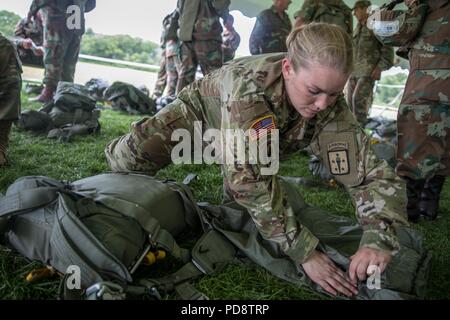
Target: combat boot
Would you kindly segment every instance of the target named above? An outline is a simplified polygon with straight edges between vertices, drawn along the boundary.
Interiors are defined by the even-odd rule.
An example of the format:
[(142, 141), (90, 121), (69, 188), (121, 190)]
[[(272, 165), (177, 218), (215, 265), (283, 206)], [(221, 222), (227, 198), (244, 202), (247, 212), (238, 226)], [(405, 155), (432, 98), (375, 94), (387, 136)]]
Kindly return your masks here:
[(46, 85), (42, 91), (40, 95), (35, 98), (32, 98), (28, 100), (31, 102), (36, 102), (47, 103), (51, 101), (52, 101), (56, 88), (54, 85)]
[(407, 177), (403, 177), (406, 181), (406, 188), (408, 201), (407, 204), (407, 213), (409, 222), (418, 223), (420, 216), (420, 197), (424, 187), (425, 179), (421, 179), (417, 180)]
[(2, 166), (7, 163), (6, 162), (6, 153), (9, 143), (9, 135), (11, 128), (12, 122), (3, 120), (4, 121), (0, 121), (0, 166)]
[(445, 180), (445, 176), (436, 175), (425, 183), (424, 188), (421, 194), (420, 205), (420, 213), (428, 219), (431, 220), (436, 220), (438, 213), (440, 196)]

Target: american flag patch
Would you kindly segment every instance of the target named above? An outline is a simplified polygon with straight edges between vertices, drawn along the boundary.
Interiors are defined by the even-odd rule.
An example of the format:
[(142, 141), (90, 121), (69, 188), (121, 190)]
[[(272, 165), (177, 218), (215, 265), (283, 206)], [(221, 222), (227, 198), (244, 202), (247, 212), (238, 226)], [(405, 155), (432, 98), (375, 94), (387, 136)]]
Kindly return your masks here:
[(250, 139), (253, 140), (257, 140), (263, 136), (268, 133), (273, 129), (275, 129), (274, 116), (270, 115), (268, 115), (257, 120), (251, 125), (250, 130), (251, 130), (250, 135)]

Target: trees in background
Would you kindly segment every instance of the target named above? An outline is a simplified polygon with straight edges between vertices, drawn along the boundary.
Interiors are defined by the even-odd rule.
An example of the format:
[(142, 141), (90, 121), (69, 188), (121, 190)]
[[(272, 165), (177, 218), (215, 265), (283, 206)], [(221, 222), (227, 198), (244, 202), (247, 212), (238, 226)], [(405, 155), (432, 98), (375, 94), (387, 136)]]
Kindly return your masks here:
[(159, 64), (159, 45), (150, 41), (145, 41), (139, 38), (135, 38), (128, 35), (103, 35), (94, 33), (92, 29), (88, 28), (83, 38), (81, 48), (81, 53), (84, 54), (120, 60), (143, 63), (150, 64)]
[[(114, 59), (155, 65), (159, 64), (159, 45), (150, 41), (145, 41), (139, 38), (135, 38), (128, 35), (103, 35), (94, 33), (92, 29), (88, 28), (82, 39), (81, 49), (81, 53), (84, 54)], [(21, 18), (18, 14), (3, 10), (0, 13), (0, 32), (9, 38), (14, 34), (14, 29), (17, 23)]]

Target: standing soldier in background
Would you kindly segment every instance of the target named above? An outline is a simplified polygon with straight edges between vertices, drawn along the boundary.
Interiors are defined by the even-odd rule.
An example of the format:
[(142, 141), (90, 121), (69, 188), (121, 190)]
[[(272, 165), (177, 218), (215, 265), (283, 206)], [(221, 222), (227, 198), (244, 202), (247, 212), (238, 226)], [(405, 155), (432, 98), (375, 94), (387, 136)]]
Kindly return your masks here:
[(294, 14), (295, 22), (295, 27), (298, 27), (306, 23), (315, 22), (320, 22), (338, 25), (348, 32), (351, 36), (353, 32), (353, 19), (350, 8), (341, 0), (305, 0), (305, 1), (301, 9)]
[(421, 214), (432, 220), (437, 217), (440, 195), (446, 176), (450, 176), (450, 26), (449, 22), (450, 12), (450, 2), (446, 0), (429, 0), (425, 1), (405, 0), (408, 11), (388, 10), (382, 10), (369, 18), (375, 20), (374, 32), (384, 44), (409, 48), (410, 70), (403, 97), (399, 108), (397, 125), (398, 129), (397, 174), (407, 181), (408, 209), (409, 220), (417, 222)]
[(272, 7), (261, 12), (257, 17), (256, 22), (251, 34), (249, 42), (250, 52), (253, 55), (268, 53), (283, 52), (287, 52), (286, 41), (287, 37), (293, 28), (289, 17), (285, 11), (287, 10), (292, 1), (290, 0), (273, 0), (273, 4)]
[(222, 53), (222, 26), (219, 19), (228, 20), (230, 0), (178, 0), (177, 7), (179, 15), (179, 40), (182, 42), (181, 47), (181, 62), (176, 93), (180, 92), (184, 87), (192, 83), (195, 79), (195, 74), (199, 64), (203, 75), (221, 67), (223, 62)]
[(362, 0), (356, 2), (353, 10), (358, 22), (353, 38), (354, 58), (354, 70), (347, 83), (346, 94), (347, 103), (357, 119), (362, 126), (366, 123), (368, 115), (373, 99), (373, 90), (375, 81), (380, 79), (381, 72), (392, 67), (394, 58), (394, 52), (392, 47), (386, 46), (380, 43), (371, 30), (367, 27), (368, 13), (368, 9), (371, 4), (369, 0)]
[(32, 20), (25, 18), (21, 19), (16, 26), (14, 32), (14, 36), (13, 40), (17, 47), (19, 54), (21, 60), (23, 64), (26, 64), (43, 67), (43, 61), (42, 57), (44, 53), (43, 46), (43, 29), (42, 20), (39, 10)]
[(234, 23), (234, 17), (230, 14), (224, 24), (225, 29), (222, 35), (223, 43), (222, 41), (223, 59), (223, 63), (234, 59), (236, 50), (239, 46), (241, 40), (240, 36), (235, 29), (233, 25)]
[(180, 62), (179, 55), (180, 45), (177, 34), (178, 24), (178, 13), (176, 10), (163, 19), (163, 31), (161, 37), (161, 47), (162, 51), (158, 76), (152, 98), (155, 100), (162, 96), (167, 86), (167, 95), (175, 95), (178, 78), (178, 70), (180, 66)]
[[(44, 63), (45, 69), (44, 82), (45, 86), (42, 92), (35, 100), (44, 103), (52, 99), (59, 81), (74, 82), (75, 69), (79, 54), (81, 39), (85, 29), (84, 13), (92, 10), (95, 6), (95, 0), (69, 0), (63, 1), (41, 0), (33, 0), (28, 13), (28, 21), (40, 10), (42, 16), (44, 31)], [(76, 6), (76, 10), (67, 12), (70, 6)], [(69, 25), (69, 21), (74, 24)], [(78, 26), (76, 22), (80, 22)]]
[(19, 58), (15, 47), (13, 43), (7, 39), (0, 33), (0, 167), (6, 163), (6, 153), (9, 143), (9, 136), (12, 124), (13, 121), (17, 120), (20, 113), (21, 102), (20, 97), (21, 86), (22, 82), (21, 77), (22, 70)]

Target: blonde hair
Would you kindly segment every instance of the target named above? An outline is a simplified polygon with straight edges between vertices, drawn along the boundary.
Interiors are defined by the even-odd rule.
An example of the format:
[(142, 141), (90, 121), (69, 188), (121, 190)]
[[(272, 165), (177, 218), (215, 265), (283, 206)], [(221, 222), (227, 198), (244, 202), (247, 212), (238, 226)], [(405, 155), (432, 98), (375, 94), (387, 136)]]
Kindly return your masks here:
[(351, 74), (353, 67), (353, 50), (352, 41), (349, 35), (339, 26), (323, 23), (314, 23), (304, 25), (293, 30), (288, 37), (286, 42), (288, 50), (287, 56), (295, 71), (302, 67), (309, 68), (312, 64), (316, 63), (320, 65), (330, 67), (340, 71), (347, 75)]

